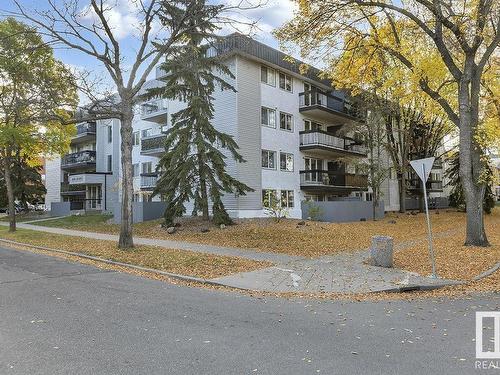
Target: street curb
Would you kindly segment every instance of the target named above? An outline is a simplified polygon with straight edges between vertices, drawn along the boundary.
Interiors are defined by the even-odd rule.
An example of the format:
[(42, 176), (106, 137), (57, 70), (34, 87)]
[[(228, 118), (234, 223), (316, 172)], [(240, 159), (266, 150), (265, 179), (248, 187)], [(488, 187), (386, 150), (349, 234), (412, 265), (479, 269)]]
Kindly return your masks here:
[[(81, 253), (73, 252), (28, 244), (24, 243), (0, 238), (0, 243), (2, 243), (52, 252), (78, 257), (112, 265), (119, 266), (173, 278), (178, 280), (213, 286), (221, 286), (249, 292), (260, 292), (257, 290), (231, 286), (218, 282), (207, 279), (167, 272), (140, 266), (110, 260), (92, 256)], [(431, 285), (423, 285), (415, 284), (402, 286), (391, 288), (369, 291), (368, 294), (379, 293), (404, 293), (416, 291), (428, 291), (450, 286), (467, 284), (467, 281), (450, 281), (439, 284)], [(472, 279), (471, 281), (478, 281), (492, 274), (500, 268), (500, 262), (488, 270)], [(355, 293), (346, 293), (354, 295)]]
[(0, 239), (0, 242), (6, 243), (12, 245), (14, 245), (52, 252), (78, 257), (104, 263), (133, 269), (165, 276), (184, 281), (192, 282), (209, 285), (220, 286), (226, 286), (223, 284), (206, 279), (190, 276), (172, 273), (126, 263), (119, 262), (97, 257), (92, 256), (81, 253), (73, 252), (28, 244), (5, 239)]
[(474, 281), (478, 281), (489, 276), (495, 272), (500, 269), (500, 262), (494, 265), (494, 266), (480, 274), (472, 279)]

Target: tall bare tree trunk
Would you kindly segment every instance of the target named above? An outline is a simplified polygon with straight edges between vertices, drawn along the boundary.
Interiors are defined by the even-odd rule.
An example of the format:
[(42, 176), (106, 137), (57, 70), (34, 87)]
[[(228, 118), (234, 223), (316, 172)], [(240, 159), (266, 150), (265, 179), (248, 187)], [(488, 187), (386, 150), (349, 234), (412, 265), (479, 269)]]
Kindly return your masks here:
[(475, 76), (475, 65), (473, 57), (468, 57), (465, 62), (464, 73), (459, 85), (458, 100), (459, 98), (460, 144), (460, 151), (459, 155), (460, 165), (460, 176), (464, 192), (466, 205), (466, 236), (465, 245), (472, 246), (489, 246), (484, 226), (483, 209), (483, 200), (486, 186), (480, 180), (484, 166), (481, 160), (481, 150), (474, 137), (479, 121), (478, 111), (479, 103), (479, 78)]
[[(207, 190), (206, 182), (202, 177), (200, 180), (200, 190), (202, 214), (204, 220), (208, 221), (209, 219), (208, 197)], [(198, 166), (200, 173), (200, 175), (202, 175), (201, 171), (204, 167), (203, 155), (198, 155)]]
[(405, 213), (406, 211), (406, 178), (405, 173), (402, 173), (399, 179), (398, 178), (399, 188), (399, 205), (400, 207), (399, 212), (401, 213)]
[(9, 220), (9, 231), (12, 232), (16, 231), (16, 225), (15, 204), (15, 200), (13, 188), (12, 184), (11, 167), (11, 163), (10, 150), (6, 150), (6, 155), (4, 159), (4, 175), (6, 186), (8, 202)]
[(121, 249), (128, 249), (134, 246), (133, 242), (132, 225), (133, 221), (132, 214), (133, 179), (132, 154), (132, 132), (133, 110), (132, 101), (122, 100), (122, 106), (123, 110), (120, 127), (121, 143), (121, 156), (122, 178), (122, 193), (121, 216), (121, 223), (118, 247)]

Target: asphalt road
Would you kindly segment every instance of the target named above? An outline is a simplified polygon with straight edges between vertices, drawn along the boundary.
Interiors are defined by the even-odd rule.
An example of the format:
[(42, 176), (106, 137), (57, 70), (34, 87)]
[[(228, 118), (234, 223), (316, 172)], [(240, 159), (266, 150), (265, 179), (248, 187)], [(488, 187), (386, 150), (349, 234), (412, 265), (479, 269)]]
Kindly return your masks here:
[(52, 257), (0, 248), (0, 374), (274, 374), (486, 374), (490, 371), (474, 369), (475, 310), (499, 310), (500, 296), (494, 294), (462, 300), (429, 300), (409, 302), (345, 302), (302, 299), (254, 298), (240, 294), (179, 286), (126, 274), (102, 270)]

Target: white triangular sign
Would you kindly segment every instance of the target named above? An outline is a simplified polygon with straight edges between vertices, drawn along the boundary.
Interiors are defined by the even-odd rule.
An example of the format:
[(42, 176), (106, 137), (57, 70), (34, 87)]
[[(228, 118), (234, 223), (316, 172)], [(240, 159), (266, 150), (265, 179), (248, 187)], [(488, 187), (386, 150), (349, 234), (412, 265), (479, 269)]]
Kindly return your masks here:
[[(430, 158), (421, 159), (410, 161), (410, 163), (413, 168), (417, 174), (424, 183), (426, 182), (429, 176), (433, 166), (435, 159), (435, 157), (428, 157)], [(424, 173), (425, 170), (425, 175)]]

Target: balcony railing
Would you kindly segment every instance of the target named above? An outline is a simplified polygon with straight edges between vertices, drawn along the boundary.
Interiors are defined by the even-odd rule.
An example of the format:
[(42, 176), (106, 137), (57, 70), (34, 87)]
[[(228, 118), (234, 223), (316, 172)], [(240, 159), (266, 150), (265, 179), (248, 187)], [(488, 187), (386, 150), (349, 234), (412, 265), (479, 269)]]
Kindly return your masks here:
[(89, 133), (96, 133), (96, 122), (85, 122), (87, 123), (83, 123), (76, 125), (77, 135), (81, 135)]
[(96, 164), (96, 151), (86, 150), (70, 154), (65, 155), (62, 159), (61, 163), (63, 168), (77, 167), (82, 166)]
[(310, 131), (300, 131), (300, 146), (310, 148), (316, 146), (329, 148), (343, 151), (356, 153), (361, 155), (366, 156), (366, 147), (362, 145), (351, 139), (343, 138), (335, 136), (327, 132), (319, 130), (314, 130)]
[(357, 188), (366, 189), (368, 185), (368, 180), (367, 176), (354, 174), (345, 173), (320, 170), (304, 170), (299, 172), (300, 174), (300, 184), (304, 187), (329, 187), (352, 188)]
[(144, 137), (141, 141), (141, 153), (145, 154), (163, 152), (164, 150), (164, 146), (166, 134), (158, 134), (145, 138)]
[(60, 192), (61, 190), (61, 194), (72, 195), (85, 194), (86, 190), (86, 186), (84, 185), (70, 185), (70, 184), (66, 182), (62, 182)]
[(163, 114), (167, 111), (167, 101), (164, 99), (156, 99), (149, 101), (141, 105), (141, 116), (143, 119), (152, 117)]
[(145, 173), (140, 175), (141, 179), (141, 189), (154, 189), (156, 186), (158, 179), (158, 174), (156, 173)]
[[(428, 180), (426, 184), (426, 189), (430, 191), (439, 191), (443, 190), (443, 182), (438, 180)], [(422, 183), (420, 179), (412, 179), (409, 184), (409, 188), (412, 190), (418, 190), (422, 189)]]
[(331, 94), (324, 93), (320, 91), (316, 90), (304, 91), (306, 92), (299, 93), (299, 109), (306, 109), (309, 107), (313, 107), (317, 106), (321, 107), (353, 117), (359, 117), (359, 113), (356, 105), (348, 100)]

